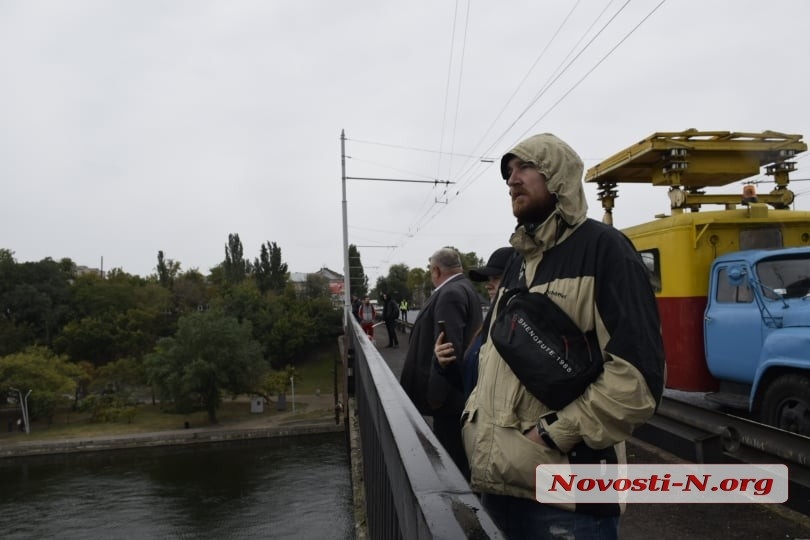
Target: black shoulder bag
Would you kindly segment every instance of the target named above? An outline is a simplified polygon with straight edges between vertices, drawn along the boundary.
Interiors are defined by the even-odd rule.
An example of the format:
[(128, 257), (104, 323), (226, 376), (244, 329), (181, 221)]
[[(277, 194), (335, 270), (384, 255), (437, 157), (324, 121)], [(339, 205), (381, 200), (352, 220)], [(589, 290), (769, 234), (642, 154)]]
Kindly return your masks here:
[(558, 305), (545, 294), (529, 291), (525, 285), (505, 292), (498, 301), (497, 314), (491, 328), (490, 337), (495, 347), (527, 390), (539, 400), (553, 409), (559, 410), (579, 396), (603, 372), (603, 357), (594, 331), (583, 332)]

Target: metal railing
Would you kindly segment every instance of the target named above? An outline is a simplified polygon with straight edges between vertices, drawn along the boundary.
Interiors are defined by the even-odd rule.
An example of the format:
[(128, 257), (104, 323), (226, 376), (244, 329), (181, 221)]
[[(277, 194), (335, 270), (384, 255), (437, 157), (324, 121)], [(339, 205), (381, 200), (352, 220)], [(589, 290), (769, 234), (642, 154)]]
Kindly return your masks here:
[(361, 442), (368, 534), (371, 539), (422, 539), (503, 538), (462, 475), (405, 393), (373, 343), (368, 339), (354, 319), (350, 318), (347, 335), (348, 346), (353, 357), (352, 381), (348, 385), (354, 389)]

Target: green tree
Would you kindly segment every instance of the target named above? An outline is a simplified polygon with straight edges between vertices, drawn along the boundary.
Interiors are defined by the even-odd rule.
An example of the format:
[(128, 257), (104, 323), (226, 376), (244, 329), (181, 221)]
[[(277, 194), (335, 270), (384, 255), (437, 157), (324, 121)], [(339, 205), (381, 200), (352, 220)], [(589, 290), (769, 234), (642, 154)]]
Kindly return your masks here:
[(304, 298), (311, 299), (324, 297), (328, 297), (329, 293), (329, 283), (326, 278), (318, 274), (310, 273), (312, 274), (307, 274), (302, 293)]
[(122, 316), (111, 314), (107, 316), (91, 316), (75, 319), (68, 323), (55, 343), (56, 350), (67, 355), (75, 361), (85, 360), (97, 367), (114, 360), (118, 355), (120, 342), (125, 339), (121, 331)]
[(318, 320), (310, 310), (310, 303), (306, 300), (298, 297), (290, 286), (283, 295), (268, 298), (268, 314), (271, 325), (265, 337), (266, 348), (271, 365), (275, 369), (280, 369), (288, 364), (295, 365), (298, 356), (305, 350), (313, 345), (313, 336), (317, 336), (318, 328)]
[(182, 314), (200, 311), (207, 309), (211, 299), (213, 292), (206, 279), (197, 269), (191, 269), (177, 276), (172, 291), (173, 295), (174, 309), (178, 314)]
[[(465, 274), (469, 275), (469, 270), (472, 268), (480, 267), (484, 265), (486, 261), (477, 256), (475, 252), (464, 253), (459, 251), (462, 264)], [(474, 282), (473, 286), (483, 298), (488, 298), (488, 294), (484, 285), (484, 283)]]
[(4, 268), (7, 265), (13, 265), (17, 263), (14, 257), (14, 252), (9, 249), (5, 248), (0, 248), (0, 269)]
[(239, 322), (236, 318), (214, 309), (206, 312), (192, 314), (181, 318), (175, 336), (159, 340), (154, 352), (147, 356), (146, 366), (149, 379), (163, 398), (173, 402), (178, 411), (186, 411), (198, 405), (207, 411), (210, 423), (217, 423), (216, 413), (220, 406), (223, 392), (235, 395), (249, 391), (255, 386), (255, 382), (263, 379), (266, 369), (259, 343), (252, 337), (250, 322)]
[(67, 401), (65, 397), (73, 394), (78, 380), (82, 374), (79, 367), (69, 362), (66, 357), (56, 355), (46, 347), (29, 347), (25, 351), (0, 357), (0, 387), (4, 390), (12, 386), (20, 390), (25, 394), (28, 390), (32, 390), (28, 401), (29, 415), (32, 420), (40, 417), (51, 418), (58, 404)]
[(342, 322), (342, 308), (333, 303), (328, 282), (325, 278), (316, 274), (308, 275), (303, 297), (299, 303), (306, 315), (312, 322), (313, 329), (306, 347), (310, 348), (316, 345), (324, 343), (335, 338), (343, 333)]
[(288, 365), (282, 369), (268, 372), (261, 384), (253, 393), (262, 396), (270, 402), (271, 396), (285, 394), (292, 384), (290, 380), (292, 377), (297, 382), (301, 382), (301, 377), (297, 372), (294, 366)]
[(422, 306), (432, 290), (433, 286), (431, 281), (430, 274), (426, 268), (413, 268), (409, 270), (407, 281), (408, 288), (412, 295), (412, 300), (411, 304), (415, 306)]
[(287, 264), (282, 262), (281, 253), (281, 248), (274, 242), (269, 242), (262, 244), (259, 258), (254, 261), (254, 274), (257, 286), (263, 295), (270, 290), (280, 294), (284, 289), (289, 277)]
[(259, 291), (263, 294), (271, 290), (270, 273), (271, 275), (270, 264), (270, 257), (268, 245), (262, 244), (260, 250), (260, 256), (254, 262), (254, 278)]
[(277, 293), (283, 292), (289, 279), (288, 266), (287, 264), (282, 262), (281, 249), (274, 241), (270, 247), (270, 277), (271, 289)]
[(247, 280), (237, 285), (232, 286), (222, 291), (222, 294), (213, 299), (213, 306), (220, 309), (226, 314), (236, 318), (239, 322), (248, 321), (255, 323), (261, 316), (262, 311), (265, 309), (267, 303), (258, 288), (255, 282), (251, 280)]
[(409, 270), (407, 266), (403, 264), (395, 264), (390, 267), (387, 275), (382, 277), (378, 278), (375, 289), (380, 296), (384, 293), (388, 294), (398, 302), (404, 297), (410, 302), (411, 296), (409, 291), (408, 280)]
[(74, 309), (78, 316), (66, 324), (60, 336), (54, 341), (54, 349), (58, 352), (67, 354), (75, 361), (86, 360), (98, 367), (121, 358), (140, 358), (154, 347), (156, 340), (174, 332), (176, 322), (172, 307), (173, 300), (171, 292), (156, 283), (118, 271), (109, 272), (107, 280), (93, 275), (83, 276), (75, 281)]
[(129, 398), (135, 389), (144, 386), (148, 384), (148, 379), (144, 363), (131, 358), (121, 358), (98, 369), (92, 382), (92, 386), (95, 391), (102, 392), (113, 392), (125, 399)]
[(368, 277), (365, 275), (360, 255), (355, 245), (351, 244), (348, 248), (349, 270), (349, 278), (350, 294), (359, 298), (363, 298), (368, 292)]
[(467, 272), (472, 268), (483, 266), (486, 263), (474, 252), (468, 252), (466, 253), (459, 251), (459, 253), (464, 271)]
[(75, 280), (72, 291), (72, 307), (78, 317), (95, 316), (100, 317), (118, 313), (123, 313), (130, 309), (137, 307), (136, 288), (146, 283), (144, 279), (126, 274), (114, 269), (107, 273), (106, 280), (95, 274), (84, 274)]
[(30, 345), (40, 345), (51, 346), (62, 327), (71, 318), (70, 301), (71, 294), (70, 281), (72, 277), (72, 264), (69, 259), (57, 262), (47, 258), (35, 263), (15, 263), (11, 250), (1, 250), (0, 256), (0, 334), (4, 339), (0, 340), (0, 354), (5, 353), (17, 352)]
[(163, 251), (160, 250), (157, 257), (158, 263), (156, 268), (157, 272), (158, 281), (161, 286), (170, 289), (172, 288), (174, 281), (180, 270), (180, 263), (170, 259), (165, 259)]
[(251, 272), (250, 264), (244, 257), (244, 253), (243, 246), (238, 234), (229, 234), (228, 243), (225, 247), (225, 258), (223, 265), (225, 282), (229, 284), (237, 284), (244, 280), (246, 276)]

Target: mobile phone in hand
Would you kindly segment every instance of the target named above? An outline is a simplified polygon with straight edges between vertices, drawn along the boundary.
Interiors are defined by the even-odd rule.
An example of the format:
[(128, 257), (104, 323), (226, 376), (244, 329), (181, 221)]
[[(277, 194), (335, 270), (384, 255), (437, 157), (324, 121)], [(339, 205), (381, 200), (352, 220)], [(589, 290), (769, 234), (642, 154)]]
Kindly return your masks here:
[(440, 332), (444, 333), (444, 337), (443, 341), (447, 338), (446, 325), (444, 320), (439, 320), (441, 321), (437, 321), (437, 322)]

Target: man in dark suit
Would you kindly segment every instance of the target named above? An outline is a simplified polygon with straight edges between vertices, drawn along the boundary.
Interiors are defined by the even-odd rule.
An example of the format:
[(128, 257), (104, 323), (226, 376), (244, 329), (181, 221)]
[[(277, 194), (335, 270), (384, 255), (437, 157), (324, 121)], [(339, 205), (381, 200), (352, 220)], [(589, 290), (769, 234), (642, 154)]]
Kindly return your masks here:
[[(433, 353), (434, 345), (442, 332), (444, 342), (452, 342), (456, 350), (465, 351), (482, 324), (482, 312), (480, 299), (472, 284), (464, 275), (458, 252), (450, 248), (442, 248), (434, 253), (429, 260), (431, 279), (435, 289), (420, 311), (413, 325), (400, 383), (423, 416), (433, 416), (433, 431), (465, 477), (469, 480), (469, 467), (461, 440), (460, 417), (465, 403), (461, 367), (455, 362), (442, 369)], [(440, 320), (444, 329), (440, 328)]]

